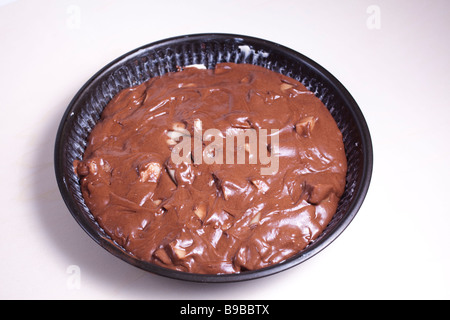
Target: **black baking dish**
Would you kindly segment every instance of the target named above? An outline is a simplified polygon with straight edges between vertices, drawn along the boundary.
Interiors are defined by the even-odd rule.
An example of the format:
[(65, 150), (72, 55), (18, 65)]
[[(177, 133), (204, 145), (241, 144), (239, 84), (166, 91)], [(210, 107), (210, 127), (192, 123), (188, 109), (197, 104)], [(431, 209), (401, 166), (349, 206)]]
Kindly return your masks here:
[[(350, 94), (336, 78), (317, 63), (299, 53), (279, 44), (262, 39), (247, 36), (230, 34), (193, 34), (166, 39), (143, 46), (121, 56), (97, 72), (78, 92), (69, 105), (62, 119), (57, 134), (55, 148), (55, 172), (61, 194), (70, 212), (81, 227), (101, 246), (112, 254), (134, 266), (153, 273), (172, 278), (201, 282), (230, 282), (254, 279), (277, 273), (304, 262), (322, 250), (340, 235), (355, 217), (367, 193), (372, 173), (373, 158), (370, 134), (365, 120), (357, 104)], [(180, 67), (196, 64), (202, 64), (211, 69), (221, 62), (249, 63), (265, 67), (300, 81), (320, 98), (330, 111), (342, 133), (348, 161), (348, 168), (346, 188), (335, 215), (325, 231), (311, 244), (304, 250), (288, 260), (266, 268), (234, 274), (218, 275), (195, 274), (171, 270), (137, 259), (108, 237), (97, 223), (84, 202), (78, 178), (74, 173), (73, 161), (82, 158), (86, 145), (87, 138), (107, 103), (122, 89), (140, 84), (153, 77), (175, 71)]]

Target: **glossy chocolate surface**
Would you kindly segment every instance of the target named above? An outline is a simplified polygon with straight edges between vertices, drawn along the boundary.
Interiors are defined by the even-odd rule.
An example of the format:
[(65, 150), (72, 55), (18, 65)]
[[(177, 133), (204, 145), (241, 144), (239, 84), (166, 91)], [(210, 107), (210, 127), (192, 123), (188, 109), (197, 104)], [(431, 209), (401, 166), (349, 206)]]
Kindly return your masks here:
[[(258, 66), (243, 64), (221, 63), (213, 71), (190, 68), (156, 77), (138, 86), (123, 90), (110, 101), (90, 135), (83, 160), (73, 163), (80, 180), (85, 202), (105, 232), (127, 250), (140, 259), (181, 271), (212, 274), (231, 273), (257, 269), (280, 262), (301, 251), (323, 231), (335, 213), (339, 199), (344, 191), (347, 165), (341, 133), (330, 113), (319, 99), (300, 83), (290, 78)], [(199, 123), (203, 133), (212, 128), (226, 137), (227, 133), (248, 130), (276, 132), (279, 144), (277, 149), (272, 148), (270, 135), (267, 140), (267, 154), (277, 157), (277, 170), (272, 175), (262, 174), (262, 168), (268, 167), (267, 163), (251, 163), (249, 151), (243, 163), (228, 163), (224, 151), (221, 163), (199, 163), (192, 152), (190, 162), (174, 163), (171, 152), (188, 131), (193, 138)], [(207, 160), (209, 142), (203, 137), (201, 155)]]

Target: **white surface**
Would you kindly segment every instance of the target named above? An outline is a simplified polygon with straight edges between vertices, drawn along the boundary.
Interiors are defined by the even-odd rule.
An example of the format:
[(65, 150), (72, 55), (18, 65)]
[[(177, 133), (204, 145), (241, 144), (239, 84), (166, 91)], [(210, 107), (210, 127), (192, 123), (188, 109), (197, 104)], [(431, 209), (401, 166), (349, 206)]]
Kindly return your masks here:
[[(0, 0), (0, 58), (1, 156), (0, 275), (0, 298), (9, 299), (367, 299), (450, 299), (450, 211), (448, 207), (450, 170), (449, 129), (449, 37), (449, 1), (384, 1), (380, 0), (318, 1), (60, 1)], [(343, 83), (359, 104), (369, 124), (374, 146), (374, 168), (372, 181), (367, 198), (357, 216), (341, 236), (326, 249), (302, 265), (268, 278), (233, 284), (200, 284), (177, 281), (146, 273), (119, 260), (94, 243), (73, 219), (62, 201), (55, 181), (53, 165), (53, 147), (58, 124), (70, 100), (90, 76), (113, 59), (141, 45), (172, 36), (205, 32), (224, 32), (256, 36), (280, 43), (304, 54), (325, 67)]]

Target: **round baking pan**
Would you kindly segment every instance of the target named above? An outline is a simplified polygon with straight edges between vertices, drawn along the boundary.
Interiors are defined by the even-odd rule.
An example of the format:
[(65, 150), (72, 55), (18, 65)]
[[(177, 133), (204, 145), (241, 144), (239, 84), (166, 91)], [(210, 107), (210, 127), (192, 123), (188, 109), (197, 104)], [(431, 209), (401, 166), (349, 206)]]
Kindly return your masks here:
[[(55, 173), (62, 197), (73, 217), (91, 238), (110, 253), (136, 267), (166, 277), (199, 282), (230, 282), (254, 279), (274, 274), (304, 262), (322, 250), (340, 235), (356, 215), (367, 193), (371, 177), (373, 161), (371, 138), (366, 122), (357, 104), (350, 94), (336, 78), (317, 63), (297, 52), (279, 44), (262, 39), (242, 35), (226, 34), (193, 34), (166, 39), (143, 46), (123, 55), (107, 65), (95, 74), (77, 93), (69, 105), (61, 121), (57, 134), (55, 148)], [(211, 68), (222, 62), (248, 63), (258, 65), (298, 80), (319, 97), (330, 111), (343, 135), (348, 167), (346, 187), (333, 219), (321, 235), (305, 249), (294, 256), (278, 264), (261, 269), (233, 274), (199, 274), (176, 271), (137, 259), (108, 236), (96, 221), (86, 205), (81, 192), (79, 180), (73, 170), (73, 160), (82, 159), (88, 136), (95, 125), (107, 103), (122, 89), (140, 84), (153, 77), (177, 71), (177, 67), (198, 64)]]

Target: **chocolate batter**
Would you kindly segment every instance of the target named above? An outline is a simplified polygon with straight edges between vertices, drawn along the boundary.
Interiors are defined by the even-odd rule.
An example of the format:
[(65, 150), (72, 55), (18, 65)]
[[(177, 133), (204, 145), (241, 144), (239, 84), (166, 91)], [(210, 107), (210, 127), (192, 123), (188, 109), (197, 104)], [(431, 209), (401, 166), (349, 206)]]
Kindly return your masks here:
[[(109, 102), (89, 137), (83, 160), (74, 162), (75, 170), (79, 177), (85, 202), (100, 225), (110, 237), (138, 258), (169, 268), (187, 272), (212, 274), (241, 272), (261, 268), (278, 263), (298, 253), (319, 236), (332, 218), (345, 188), (347, 165), (341, 133), (330, 113), (319, 99), (299, 82), (261, 67), (245, 64), (222, 63), (213, 70), (189, 68), (150, 79), (141, 85), (123, 90)], [(250, 161), (250, 150), (244, 163), (229, 163), (215, 150), (216, 159), (221, 158), (223, 163), (201, 163), (190, 154), (191, 161), (176, 163), (171, 156), (172, 149), (190, 133), (192, 138), (200, 125), (204, 133), (208, 129), (218, 129), (225, 139), (227, 133), (247, 129), (267, 129), (266, 155), (277, 156), (277, 171), (270, 175), (262, 174), (261, 169), (270, 166), (262, 161)], [(204, 139), (201, 143), (204, 157), (210, 142)], [(271, 140), (276, 134), (280, 146), (274, 149)]]

